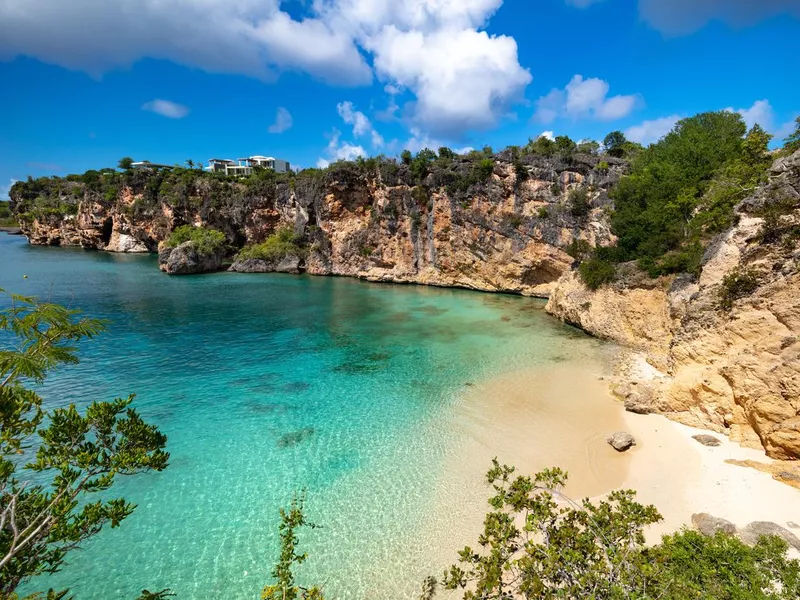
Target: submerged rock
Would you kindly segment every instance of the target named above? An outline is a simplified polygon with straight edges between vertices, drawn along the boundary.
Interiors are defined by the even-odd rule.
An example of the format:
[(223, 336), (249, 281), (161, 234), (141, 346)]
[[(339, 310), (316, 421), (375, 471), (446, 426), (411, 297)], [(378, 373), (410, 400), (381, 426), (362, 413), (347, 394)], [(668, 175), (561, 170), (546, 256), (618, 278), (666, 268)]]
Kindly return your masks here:
[(716, 447), (721, 445), (722, 443), (719, 439), (711, 435), (705, 434), (700, 434), (692, 436), (696, 441), (705, 446), (712, 447)]
[(288, 433), (281, 436), (278, 440), (277, 444), (279, 448), (286, 448), (298, 445), (315, 434), (316, 433), (316, 429), (312, 427), (307, 427), (300, 430)]
[(228, 270), (232, 272), (249, 273), (266, 273), (273, 272), (297, 274), (301, 272), (301, 258), (291, 255), (278, 260), (270, 261), (259, 259), (254, 259), (236, 260)]
[(636, 444), (636, 442), (632, 435), (626, 432), (619, 431), (621, 432), (616, 432), (607, 438), (607, 443), (619, 452), (624, 452), (626, 451)]
[(739, 536), (743, 542), (751, 546), (755, 545), (761, 536), (773, 535), (781, 538), (797, 550), (800, 551), (800, 539), (791, 532), (777, 524), (772, 522), (758, 521), (749, 524), (739, 531)]
[(223, 252), (201, 253), (198, 249), (196, 243), (192, 241), (187, 241), (174, 248), (164, 247), (158, 251), (159, 269), (171, 275), (181, 275), (202, 273), (219, 270), (223, 259)]
[(712, 536), (721, 531), (727, 534), (735, 534), (737, 530), (736, 526), (728, 520), (715, 517), (707, 513), (697, 513), (692, 515), (691, 520), (693, 526), (704, 536)]

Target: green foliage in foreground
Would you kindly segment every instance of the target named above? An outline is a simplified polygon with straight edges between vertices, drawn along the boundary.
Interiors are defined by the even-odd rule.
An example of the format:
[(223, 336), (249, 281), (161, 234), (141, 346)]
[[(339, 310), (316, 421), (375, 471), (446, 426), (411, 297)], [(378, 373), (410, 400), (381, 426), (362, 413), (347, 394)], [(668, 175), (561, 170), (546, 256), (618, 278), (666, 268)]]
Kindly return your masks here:
[(288, 256), (305, 256), (306, 250), (302, 244), (302, 237), (295, 235), (294, 230), (290, 227), (284, 227), (279, 229), (262, 243), (247, 246), (240, 251), (237, 256), (237, 260), (258, 259), (270, 262), (280, 260)]
[[(164, 450), (166, 438), (157, 428), (144, 422), (131, 405), (134, 396), (109, 402), (93, 402), (82, 414), (74, 405), (47, 411), (31, 385), (43, 383), (49, 372), (62, 365), (77, 363), (76, 344), (81, 339), (94, 337), (103, 330), (103, 322), (79, 317), (78, 312), (56, 304), (40, 302), (33, 298), (4, 294), (4, 308), (0, 313), (0, 438), (0, 598), (11, 597), (21, 583), (36, 575), (58, 571), (70, 551), (77, 548), (107, 525), (117, 527), (136, 507), (122, 498), (110, 498), (108, 493), (118, 475), (129, 475), (166, 468), (169, 456)], [(64, 593), (50, 591), (47, 598), (61, 598)]]
[[(559, 468), (545, 470), (531, 477), (514, 475), (515, 468), (499, 464), (496, 458), (486, 478), (494, 493), (476, 548), (466, 546), (459, 554), (459, 562), (444, 572), (441, 582), (430, 576), (423, 581), (420, 600), (432, 600), (440, 582), (446, 590), (458, 591), (464, 600), (543, 600), (547, 599), (642, 600), (791, 600), (800, 597), (800, 561), (787, 558), (788, 544), (776, 536), (764, 536), (752, 549), (736, 538), (720, 532), (710, 538), (688, 529), (664, 537), (659, 545), (645, 546), (644, 528), (663, 519), (655, 507), (636, 502), (634, 490), (617, 490), (595, 504), (587, 499), (577, 503), (560, 493), (568, 478)], [(289, 511), (281, 511), (281, 556), (272, 573), (277, 583), (264, 588), (262, 600), (322, 599), (320, 589), (297, 587), (292, 574), (292, 566), (306, 561), (306, 554), (297, 554), (297, 528), (309, 525), (303, 514), (304, 495), (293, 501)]]
[(306, 561), (307, 555), (298, 553), (297, 548), (299, 541), (297, 530), (303, 527), (318, 527), (307, 520), (304, 513), (305, 492), (294, 498), (288, 510), (280, 509), (281, 522), (280, 527), (281, 550), (279, 559), (272, 571), (272, 575), (276, 583), (266, 586), (262, 591), (261, 600), (323, 600), (322, 592), (318, 587), (306, 588), (296, 585), (292, 568)]
[(188, 241), (194, 242), (198, 252), (205, 255), (209, 255), (222, 250), (226, 243), (226, 238), (224, 234), (217, 230), (200, 227), (196, 227), (189, 225), (184, 225), (175, 229), (170, 235), (165, 242), (168, 247), (174, 248)]
[(513, 467), (502, 466), (495, 460), (486, 478), (495, 491), (489, 502), (491, 509), (484, 520), (484, 531), (478, 538), (479, 549), (463, 548), (458, 564), (444, 574), (445, 588), (464, 591), (464, 600), (569, 598), (620, 599), (626, 598), (687, 600), (698, 598), (720, 600), (731, 599), (787, 600), (800, 595), (800, 562), (786, 558), (788, 545), (778, 537), (762, 538), (756, 547), (750, 548), (737, 539), (720, 533), (710, 539), (690, 530), (665, 537), (659, 545), (646, 548), (643, 529), (662, 519), (656, 508), (636, 503), (634, 491), (616, 491), (596, 504), (586, 500), (579, 504), (568, 499), (559, 492), (566, 482), (566, 474), (559, 469), (546, 470), (532, 477), (515, 476)]

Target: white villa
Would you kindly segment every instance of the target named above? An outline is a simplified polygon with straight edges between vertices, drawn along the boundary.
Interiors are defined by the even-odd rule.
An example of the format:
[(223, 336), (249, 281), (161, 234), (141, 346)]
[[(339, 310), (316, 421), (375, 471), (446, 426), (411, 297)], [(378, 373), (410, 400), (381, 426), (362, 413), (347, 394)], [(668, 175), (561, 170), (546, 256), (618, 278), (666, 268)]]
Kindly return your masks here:
[(210, 159), (206, 170), (213, 172), (223, 172), (227, 175), (240, 176), (245, 176), (250, 175), (253, 171), (254, 167), (261, 167), (271, 169), (278, 173), (282, 173), (290, 171), (290, 162), (272, 157), (258, 156), (252, 156), (250, 157), (240, 158), (235, 161), (228, 159)]

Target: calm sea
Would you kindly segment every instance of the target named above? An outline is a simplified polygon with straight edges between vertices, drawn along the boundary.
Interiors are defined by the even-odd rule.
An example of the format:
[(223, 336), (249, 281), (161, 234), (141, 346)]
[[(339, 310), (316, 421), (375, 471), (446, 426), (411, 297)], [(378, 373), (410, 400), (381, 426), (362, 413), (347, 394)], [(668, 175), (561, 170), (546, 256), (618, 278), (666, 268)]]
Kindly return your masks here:
[(69, 586), (79, 600), (134, 599), (142, 589), (172, 588), (180, 599), (256, 599), (277, 556), (278, 510), (300, 489), (308, 490), (307, 515), (322, 528), (300, 534), (310, 558), (299, 574), (304, 582), (322, 582), (328, 595), (339, 599), (414, 598), (425, 575), (440, 573), (443, 566), (434, 558), (447, 540), (419, 540), (421, 524), (440, 517), (430, 494), (458, 435), (448, 420), (467, 385), (499, 374), (597, 351), (599, 344), (544, 314), (541, 300), (412, 286), (370, 284), (350, 279), (278, 275), (213, 274), (171, 278), (159, 272), (154, 258), (29, 246), (24, 238), (0, 234), (0, 287), (72, 305), (109, 322), (108, 333), (81, 345), (81, 364), (59, 370), (41, 390), (49, 407), (137, 394), (136, 407), (168, 435), (172, 460), (166, 472), (121, 479), (114, 490), (139, 506), (118, 530), (108, 529), (74, 553), (61, 573), (31, 582), (26, 591)]

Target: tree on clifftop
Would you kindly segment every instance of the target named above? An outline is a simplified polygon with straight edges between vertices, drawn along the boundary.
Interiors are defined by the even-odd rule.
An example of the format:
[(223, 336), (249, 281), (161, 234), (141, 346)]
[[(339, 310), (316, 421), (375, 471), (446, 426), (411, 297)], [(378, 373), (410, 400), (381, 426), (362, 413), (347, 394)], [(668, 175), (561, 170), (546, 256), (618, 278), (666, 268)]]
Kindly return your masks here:
[(604, 138), (603, 145), (606, 151), (609, 155), (621, 158), (625, 152), (624, 147), (627, 140), (624, 134), (620, 131), (612, 131)]
[(118, 168), (124, 170), (130, 170), (133, 165), (134, 160), (130, 157), (124, 157), (119, 160), (118, 164)]
[[(110, 499), (105, 492), (111, 489), (117, 475), (129, 475), (166, 468), (170, 456), (164, 450), (166, 438), (155, 426), (145, 423), (131, 405), (133, 397), (105, 402), (94, 402), (81, 414), (75, 405), (48, 411), (31, 384), (41, 384), (49, 372), (62, 365), (77, 363), (76, 344), (80, 339), (93, 337), (104, 329), (102, 321), (79, 317), (79, 311), (17, 295), (6, 295), (0, 315), (0, 453), (0, 598), (11, 598), (19, 585), (34, 576), (59, 570), (68, 552), (98, 533), (106, 524), (116, 528), (136, 507), (122, 498)], [(47, 597), (60, 598), (64, 592), (54, 592)]]

